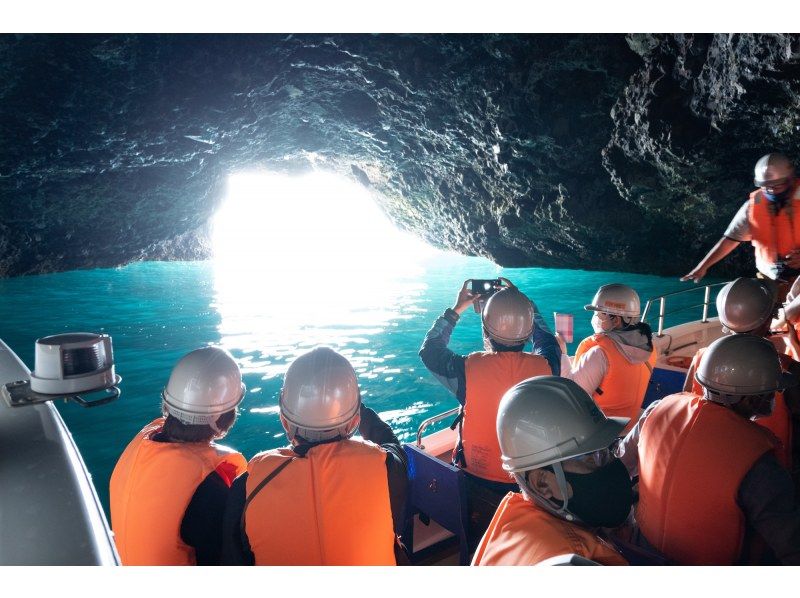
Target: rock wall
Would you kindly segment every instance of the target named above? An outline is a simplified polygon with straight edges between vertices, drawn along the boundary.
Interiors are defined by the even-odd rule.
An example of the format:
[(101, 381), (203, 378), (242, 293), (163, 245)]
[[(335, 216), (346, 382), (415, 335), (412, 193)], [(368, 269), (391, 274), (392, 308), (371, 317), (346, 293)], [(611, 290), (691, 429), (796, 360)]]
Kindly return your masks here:
[[(774, 35), (5, 35), (0, 40), (0, 276), (115, 265), (146, 259), (202, 259), (210, 254), (207, 222), (219, 203), (227, 173), (251, 166), (298, 173), (315, 167), (339, 171), (375, 189), (385, 211), (400, 225), (436, 245), (488, 257), (506, 266), (547, 266), (676, 274), (689, 269), (718, 237), (750, 189), (752, 165), (760, 155), (775, 148), (796, 156), (797, 105), (800, 101), (799, 36)], [(715, 272), (749, 271), (752, 267), (746, 251)]]

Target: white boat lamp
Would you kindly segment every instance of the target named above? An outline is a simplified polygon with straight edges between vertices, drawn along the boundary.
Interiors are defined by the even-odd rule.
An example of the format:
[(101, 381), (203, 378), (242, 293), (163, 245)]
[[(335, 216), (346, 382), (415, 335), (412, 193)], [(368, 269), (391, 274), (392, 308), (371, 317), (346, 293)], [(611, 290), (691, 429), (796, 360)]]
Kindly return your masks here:
[[(93, 407), (114, 401), (121, 395), (118, 386), (122, 378), (115, 373), (111, 336), (106, 334), (84, 333), (64, 333), (36, 339), (35, 352), (35, 368), (29, 379), (4, 384), (0, 391), (6, 403), (13, 407), (35, 404), (61, 398), (70, 400), (84, 407)], [(88, 400), (84, 399), (81, 395), (102, 393), (101, 397)]]

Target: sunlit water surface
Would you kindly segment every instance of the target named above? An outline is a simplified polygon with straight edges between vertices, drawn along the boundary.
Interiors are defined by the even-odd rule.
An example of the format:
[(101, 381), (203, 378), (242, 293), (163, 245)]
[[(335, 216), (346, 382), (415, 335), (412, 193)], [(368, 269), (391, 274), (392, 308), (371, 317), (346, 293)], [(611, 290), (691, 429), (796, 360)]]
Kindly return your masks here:
[[(114, 464), (128, 442), (143, 425), (159, 415), (159, 395), (175, 362), (186, 352), (207, 344), (220, 344), (229, 350), (240, 364), (248, 390), (241, 415), (226, 441), (249, 457), (258, 451), (286, 444), (276, 409), (282, 375), (293, 358), (318, 344), (329, 345), (347, 356), (357, 371), (365, 402), (387, 420), (402, 440), (411, 440), (422, 420), (457, 405), (454, 399), (425, 369), (417, 354), (421, 341), (435, 318), (453, 302), (464, 279), (507, 276), (534, 300), (552, 327), (552, 311), (575, 313), (575, 342), (591, 333), (588, 314), (582, 309), (600, 285), (614, 280), (634, 286), (644, 298), (687, 287), (673, 278), (613, 273), (543, 269), (501, 269), (483, 259), (437, 253), (413, 262), (400, 255), (382, 266), (354, 267), (350, 273), (310, 272), (295, 280), (288, 271), (279, 276), (254, 271), (246, 275), (233, 269), (222, 270), (212, 262), (140, 263), (117, 269), (101, 269), (0, 280), (2, 336), (32, 369), (34, 340), (40, 336), (69, 331), (103, 331), (113, 336), (117, 371), (123, 377), (121, 398), (116, 403), (88, 410), (69, 403), (57, 405), (79, 445), (104, 505), (108, 505), (108, 483)], [(469, 310), (457, 326), (450, 346), (463, 355), (481, 348), (480, 316)]]

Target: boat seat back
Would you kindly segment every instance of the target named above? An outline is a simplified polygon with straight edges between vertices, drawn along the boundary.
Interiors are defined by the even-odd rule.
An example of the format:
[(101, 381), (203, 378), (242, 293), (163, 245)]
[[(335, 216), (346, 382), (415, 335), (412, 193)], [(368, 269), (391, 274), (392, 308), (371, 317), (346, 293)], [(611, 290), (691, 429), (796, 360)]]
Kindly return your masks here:
[(404, 448), (408, 457), (408, 470), (410, 482), (410, 494), (406, 520), (406, 529), (403, 536), (410, 551), (413, 551), (413, 517), (417, 514), (421, 515), (421, 519), (430, 518), (457, 537), (460, 545), (460, 565), (469, 565), (469, 558), (467, 540), (467, 529), (468, 519), (466, 485), (463, 471), (428, 454), (416, 446), (405, 444)]
[(682, 391), (686, 375), (686, 371), (676, 371), (664, 369), (656, 367), (653, 370), (642, 405), (643, 410), (648, 407), (651, 403), (664, 397)]

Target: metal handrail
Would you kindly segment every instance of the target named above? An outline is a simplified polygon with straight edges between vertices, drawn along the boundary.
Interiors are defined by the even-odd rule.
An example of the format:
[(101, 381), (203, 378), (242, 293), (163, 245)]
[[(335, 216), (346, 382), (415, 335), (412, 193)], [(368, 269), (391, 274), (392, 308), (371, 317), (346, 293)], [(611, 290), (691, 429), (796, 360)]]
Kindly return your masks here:
[[(641, 320), (645, 321), (653, 303), (659, 302), (659, 309), (657, 335), (659, 337), (663, 336), (665, 316), (699, 307), (703, 308), (701, 321), (704, 323), (708, 321), (708, 309), (710, 302), (711, 289), (714, 287), (720, 287), (729, 283), (723, 282), (706, 285), (702, 287), (694, 287), (673, 292), (652, 298), (648, 300), (642, 314)], [(703, 303), (683, 307), (667, 312), (666, 309), (666, 298), (679, 295), (696, 292), (701, 290), (705, 293)]]
[(425, 449), (421, 441), (424, 430), (431, 425), (449, 417), (456, 415), (462, 407), (456, 407), (438, 415), (432, 417), (425, 420), (419, 425), (416, 437), (416, 445), (421, 449)]

